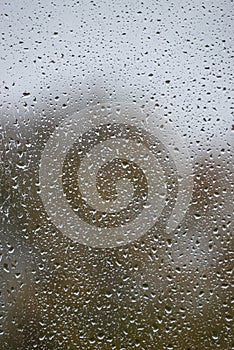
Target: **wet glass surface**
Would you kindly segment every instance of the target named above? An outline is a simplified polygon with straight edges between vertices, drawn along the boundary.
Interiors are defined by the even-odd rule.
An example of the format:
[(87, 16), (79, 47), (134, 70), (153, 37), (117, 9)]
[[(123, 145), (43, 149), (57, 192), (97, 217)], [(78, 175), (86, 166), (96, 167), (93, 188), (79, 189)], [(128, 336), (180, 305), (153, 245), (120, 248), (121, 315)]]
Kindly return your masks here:
[(104, 349), (157, 349), (161, 350), (216, 349), (229, 350), (234, 346), (232, 335), (232, 224), (233, 172), (232, 55), (232, 20), (233, 5), (231, 1), (116, 1), (25, 1), (1, 3), (1, 123), (1, 273), (1, 349)]

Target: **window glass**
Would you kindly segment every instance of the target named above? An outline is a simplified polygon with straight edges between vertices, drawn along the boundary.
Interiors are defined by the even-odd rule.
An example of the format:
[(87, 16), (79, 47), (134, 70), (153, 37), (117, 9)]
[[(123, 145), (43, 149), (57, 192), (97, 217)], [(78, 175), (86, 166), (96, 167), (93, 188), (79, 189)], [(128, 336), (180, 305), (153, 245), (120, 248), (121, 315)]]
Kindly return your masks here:
[(233, 127), (232, 102), (232, 2), (224, 0), (200, 1), (132, 1), (21, 0), (1, 2), (1, 120), (1, 240), (2, 244), (1, 319), (2, 349), (119, 349), (123, 350), (138, 349), (232, 349), (231, 285), (232, 173)]

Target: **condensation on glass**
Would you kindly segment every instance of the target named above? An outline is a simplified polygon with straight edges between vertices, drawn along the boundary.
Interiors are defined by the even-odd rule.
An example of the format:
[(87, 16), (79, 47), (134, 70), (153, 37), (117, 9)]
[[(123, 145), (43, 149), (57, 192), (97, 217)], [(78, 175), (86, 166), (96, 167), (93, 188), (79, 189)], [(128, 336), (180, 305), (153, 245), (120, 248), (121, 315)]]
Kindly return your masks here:
[(199, 1), (72, 1), (23, 0), (1, 2), (1, 85), (0, 96), (1, 118), (1, 240), (2, 244), (1, 267), (1, 349), (97, 349), (108, 350), (157, 349), (161, 350), (232, 349), (231, 275), (232, 155), (233, 148), (232, 81), (232, 1)]

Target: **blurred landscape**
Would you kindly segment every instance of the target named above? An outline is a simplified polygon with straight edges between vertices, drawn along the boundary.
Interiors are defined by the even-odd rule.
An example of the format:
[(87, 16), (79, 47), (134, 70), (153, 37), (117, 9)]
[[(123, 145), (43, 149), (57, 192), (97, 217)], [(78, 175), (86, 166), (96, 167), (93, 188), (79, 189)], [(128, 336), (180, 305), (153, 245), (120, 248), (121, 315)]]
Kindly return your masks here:
[[(29, 349), (79, 349), (92, 350), (127, 349), (230, 350), (234, 347), (232, 324), (232, 286), (233, 140), (231, 49), (231, 15), (233, 8), (228, 1), (219, 1), (187, 3), (145, 1), (141, 2), (126, 1), (109, 4), (101, 0), (100, 4), (70, 1), (57, 3), (35, 0), (1, 4), (3, 43), (1, 50), (2, 72), (0, 133), (1, 169), (1, 240), (2, 244), (1, 303), (1, 346), (2, 350)], [(191, 201), (184, 219), (173, 233), (167, 234), (162, 231), (152, 230), (138, 240), (126, 246), (110, 249), (95, 249), (74, 242), (60, 232), (48, 217), (40, 199), (39, 168), (41, 153), (50, 135), (67, 116), (93, 103), (123, 100), (134, 102), (154, 111), (160, 108), (168, 123), (172, 123), (187, 144), (194, 170), (194, 186)]]

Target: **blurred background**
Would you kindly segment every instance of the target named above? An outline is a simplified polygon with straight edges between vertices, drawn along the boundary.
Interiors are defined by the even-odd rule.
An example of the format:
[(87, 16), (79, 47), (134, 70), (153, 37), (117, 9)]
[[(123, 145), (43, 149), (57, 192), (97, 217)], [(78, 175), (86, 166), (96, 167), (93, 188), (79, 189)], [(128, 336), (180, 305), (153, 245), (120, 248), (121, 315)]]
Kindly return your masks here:
[[(2, 244), (1, 295), (1, 349), (161, 349), (211, 349), (233, 349), (231, 301), (232, 216), (233, 208), (231, 204), (233, 185), (232, 171), (233, 123), (232, 104), (233, 1), (132, 1), (71, 1), (22, 0), (14, 2), (5, 1), (0, 4), (1, 50), (0, 126), (1, 130), (1, 240)], [(174, 232), (169, 235), (162, 231), (147, 235), (127, 246), (110, 249), (96, 249), (81, 245), (62, 235), (48, 218), (41, 201), (38, 173), (41, 153), (52, 132), (69, 114), (99, 102), (132, 101), (152, 111), (159, 110), (178, 132), (187, 144), (194, 170), (194, 185), (192, 197), (186, 216)]]

